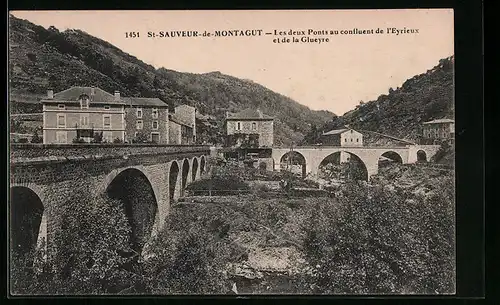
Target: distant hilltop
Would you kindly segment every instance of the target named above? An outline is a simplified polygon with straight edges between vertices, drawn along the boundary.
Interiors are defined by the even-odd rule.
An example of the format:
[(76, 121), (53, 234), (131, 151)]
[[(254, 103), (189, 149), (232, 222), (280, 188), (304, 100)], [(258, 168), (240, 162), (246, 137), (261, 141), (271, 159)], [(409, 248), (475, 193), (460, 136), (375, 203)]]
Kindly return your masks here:
[[(454, 84), (453, 80), (454, 66), (454, 55), (440, 60), (436, 65), (425, 72), (409, 79), (397, 88), (389, 88), (388, 93), (380, 95), (375, 101), (362, 102), (354, 109), (340, 116), (321, 126), (313, 126), (310, 133), (305, 136), (303, 143), (308, 144), (314, 144), (322, 132), (340, 128), (348, 125), (357, 130), (366, 130), (389, 135), (397, 138), (415, 141), (421, 136), (422, 123), (436, 119), (454, 118)], [(387, 141), (387, 139), (371, 134), (367, 134), (364, 139), (366, 144), (373, 144), (380, 141)]]
[[(36, 106), (36, 102), (31, 97), (44, 95), (49, 87), (57, 92), (75, 86), (97, 86), (109, 92), (117, 90), (126, 96), (135, 97), (159, 98), (172, 107), (183, 104), (196, 107), (200, 113), (217, 119), (203, 122), (204, 130), (198, 132), (198, 138), (217, 143), (222, 140), (223, 129), (218, 124), (224, 117), (226, 111), (238, 112), (249, 107), (259, 108), (268, 115), (275, 117), (275, 143), (286, 145), (301, 141), (312, 125), (322, 125), (336, 115), (327, 111), (314, 111), (292, 99), (270, 90), (250, 80), (244, 80), (224, 74), (218, 71), (201, 74), (183, 73), (163, 68), (157, 69), (103, 40), (79, 30), (67, 30), (61, 32), (54, 27), (48, 29), (10, 15), (9, 20), (9, 59), (11, 111), (32, 112), (41, 112), (41, 105)], [(27, 96), (35, 106), (23, 107), (14, 103), (27, 101)]]

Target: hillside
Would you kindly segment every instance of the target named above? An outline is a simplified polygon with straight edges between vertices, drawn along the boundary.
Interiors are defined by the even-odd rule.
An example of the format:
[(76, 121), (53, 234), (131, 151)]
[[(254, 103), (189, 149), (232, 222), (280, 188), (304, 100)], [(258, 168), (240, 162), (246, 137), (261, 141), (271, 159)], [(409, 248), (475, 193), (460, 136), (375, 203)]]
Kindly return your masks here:
[[(434, 119), (445, 118), (454, 118), (453, 77), (453, 68), (454, 56), (440, 60), (436, 66), (424, 73), (413, 77), (404, 82), (401, 87), (394, 89), (390, 88), (388, 94), (382, 94), (376, 100), (365, 103), (361, 103), (353, 110), (333, 119), (322, 126), (311, 130), (304, 139), (304, 143), (310, 144), (315, 143), (322, 132), (348, 125), (353, 128), (362, 131), (372, 131), (393, 136), (402, 139), (416, 141), (421, 133), (421, 123)], [(382, 144), (382, 137), (368, 133), (363, 135), (366, 144)]]
[(97, 86), (109, 92), (118, 90), (125, 96), (158, 97), (172, 106), (183, 103), (197, 107), (202, 115), (209, 115), (210, 119), (203, 119), (200, 140), (219, 141), (222, 134), (221, 123), (226, 111), (239, 111), (249, 107), (259, 107), (265, 113), (275, 117), (275, 143), (278, 145), (301, 141), (312, 125), (321, 126), (336, 115), (326, 111), (314, 111), (289, 98), (274, 92), (254, 82), (233, 77), (217, 72), (202, 74), (182, 73), (164, 68), (157, 69), (126, 53), (111, 44), (79, 30), (68, 30), (61, 32), (52, 26), (48, 29), (10, 15), (9, 20), (10, 24), (9, 39), (9, 60), (11, 112), (34, 112), (41, 111), (41, 107), (37, 102), (49, 87), (56, 92), (72, 86)]

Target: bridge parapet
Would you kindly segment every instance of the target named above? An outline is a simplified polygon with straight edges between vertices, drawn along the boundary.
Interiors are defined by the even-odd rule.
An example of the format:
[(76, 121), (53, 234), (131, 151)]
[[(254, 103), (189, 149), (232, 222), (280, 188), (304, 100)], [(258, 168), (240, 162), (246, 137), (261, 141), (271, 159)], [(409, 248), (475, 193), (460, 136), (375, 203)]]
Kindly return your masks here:
[(21, 144), (11, 144), (10, 149), (10, 155), (11, 163), (28, 162), (50, 162), (66, 161), (68, 159), (103, 159), (139, 155), (143, 156), (152, 155), (161, 155), (195, 153), (210, 153), (210, 147), (202, 145), (197, 146), (189, 145), (167, 145), (145, 144), (59, 144)]

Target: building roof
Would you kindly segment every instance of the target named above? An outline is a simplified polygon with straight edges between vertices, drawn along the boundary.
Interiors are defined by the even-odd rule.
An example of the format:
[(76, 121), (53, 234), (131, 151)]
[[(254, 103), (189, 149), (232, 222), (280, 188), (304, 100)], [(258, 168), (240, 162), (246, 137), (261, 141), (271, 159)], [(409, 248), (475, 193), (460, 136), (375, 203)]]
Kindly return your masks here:
[(59, 92), (54, 94), (53, 99), (43, 99), (42, 102), (65, 101), (77, 101), (82, 94), (87, 94), (90, 98), (90, 102), (103, 102), (109, 104), (124, 104), (123, 100), (115, 100), (115, 96), (97, 87), (80, 87), (76, 86)]
[(122, 97), (122, 100), (128, 105), (136, 106), (155, 107), (163, 107), (167, 108), (168, 104), (158, 98), (152, 98), (132, 97)]
[(260, 111), (260, 109), (255, 109), (249, 108), (244, 110), (237, 113), (228, 113), (227, 115), (227, 119), (234, 119), (241, 120), (250, 119), (248, 120), (256, 119), (273, 120), (274, 118), (265, 114)]
[(82, 94), (87, 94), (90, 98), (90, 102), (99, 103), (114, 104), (118, 104), (122, 105), (124, 104), (136, 106), (155, 107), (168, 107), (168, 104), (167, 104), (158, 98), (127, 97), (121, 96), (117, 101), (114, 95), (103, 90), (98, 87), (83, 87), (75, 86), (60, 92), (54, 93), (53, 99), (42, 99), (42, 102), (72, 101), (76, 102)]
[(446, 119), (447, 118), (443, 119), (438, 119), (422, 123), (425, 125), (427, 124), (431, 124), (448, 123), (454, 123), (454, 120), (450, 119)]
[(175, 116), (175, 114), (173, 114), (169, 116), (169, 121), (173, 122), (180, 125), (182, 125), (192, 128), (194, 127), (192, 125), (185, 122), (180, 119), (179, 117)]
[(352, 130), (350, 131), (355, 131), (354, 129), (350, 128), (341, 128), (343, 129), (338, 129), (329, 131), (322, 134), (323, 135), (336, 135), (341, 134), (347, 131)]

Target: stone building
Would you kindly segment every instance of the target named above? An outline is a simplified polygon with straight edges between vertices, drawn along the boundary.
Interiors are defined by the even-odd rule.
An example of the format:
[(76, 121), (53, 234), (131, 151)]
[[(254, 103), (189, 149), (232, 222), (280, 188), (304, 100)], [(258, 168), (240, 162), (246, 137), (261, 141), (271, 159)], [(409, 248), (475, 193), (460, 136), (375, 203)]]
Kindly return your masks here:
[(157, 98), (124, 97), (122, 98), (126, 105), (125, 108), (125, 141), (129, 143), (141, 142), (145, 141), (162, 144), (169, 144), (169, 113), (168, 104)]
[(359, 147), (363, 146), (363, 135), (359, 132), (352, 129), (348, 127), (341, 129), (333, 130), (326, 132), (321, 135), (321, 143), (324, 145), (336, 146), (355, 147)]
[(52, 90), (48, 90), (47, 97), (41, 100), (43, 107), (43, 144), (59, 143), (62, 144), (71, 143), (75, 140), (80, 139), (81, 141), (90, 142), (94, 137), (94, 133), (102, 133), (103, 141), (113, 142), (116, 139), (123, 141), (125, 137), (125, 104), (117, 91), (114, 95), (99, 88), (93, 87), (73, 87), (54, 94)]
[(258, 109), (247, 109), (234, 114), (228, 113), (226, 115), (225, 130), (226, 128), (226, 146), (233, 147), (241, 147), (242, 145), (246, 145), (257, 148), (271, 148), (273, 145), (273, 136), (274, 118), (264, 114)]
[(454, 136), (454, 120), (450, 119), (438, 119), (430, 121), (423, 123), (423, 138), (425, 142), (430, 142), (447, 140), (453, 142)]
[(247, 109), (237, 113), (226, 113), (225, 127), (226, 133), (226, 147), (228, 149), (225, 155), (226, 158), (235, 158), (239, 160), (245, 160), (250, 164), (261, 166), (263, 168), (272, 169), (274, 165), (271, 157), (274, 140), (273, 136), (274, 130), (274, 118), (264, 114), (258, 109)]
[(169, 144), (180, 144), (187, 145), (196, 143), (196, 108), (186, 105), (180, 105), (175, 108), (174, 113), (169, 115)]
[[(321, 144), (331, 146), (350, 147), (363, 147), (363, 135), (359, 132), (352, 129), (346, 126), (346, 128), (333, 130), (326, 132), (321, 135)], [(342, 163), (350, 161), (350, 155), (344, 152), (340, 152), (338, 162)]]
[(42, 99), (43, 111), (43, 144), (50, 144), (56, 143), (63, 144), (71, 143), (77, 140), (81, 142), (92, 142), (96, 135), (102, 133), (102, 142), (122, 142), (129, 143), (150, 142), (162, 144), (194, 144), (196, 140), (196, 108), (186, 105), (177, 106), (174, 113), (169, 113), (168, 104), (157, 98), (122, 97), (118, 91), (111, 94), (97, 87), (73, 87), (54, 94), (52, 90), (48, 90), (46, 98)]

